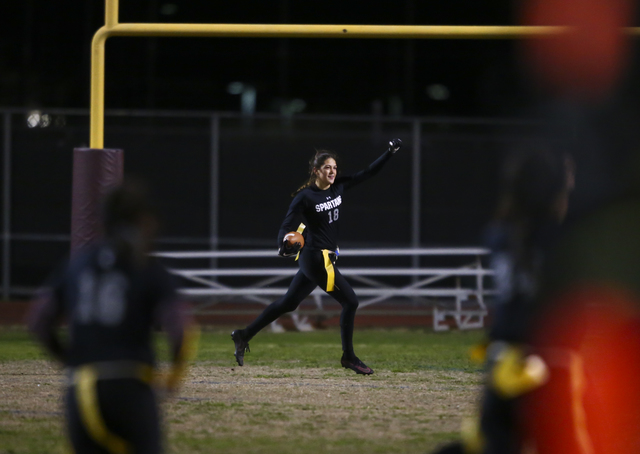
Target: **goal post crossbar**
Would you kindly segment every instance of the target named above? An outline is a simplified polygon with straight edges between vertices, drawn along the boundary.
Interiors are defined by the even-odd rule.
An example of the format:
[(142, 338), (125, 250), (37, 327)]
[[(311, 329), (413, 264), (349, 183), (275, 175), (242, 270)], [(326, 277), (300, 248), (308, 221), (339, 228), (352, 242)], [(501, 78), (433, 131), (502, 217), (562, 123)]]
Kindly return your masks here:
[[(90, 148), (102, 149), (104, 145), (104, 96), (105, 74), (105, 45), (108, 38), (117, 36), (176, 37), (244, 37), (267, 38), (331, 38), (392, 39), (516, 39), (548, 36), (569, 31), (569, 27), (551, 26), (459, 26), (369, 25), (267, 24), (207, 24), (119, 23), (118, 17), (119, 7), (119, 0), (105, 0), (105, 25), (96, 32), (92, 41), (91, 72), (90, 129)], [(627, 28), (626, 32), (633, 35), (640, 35), (640, 28)]]

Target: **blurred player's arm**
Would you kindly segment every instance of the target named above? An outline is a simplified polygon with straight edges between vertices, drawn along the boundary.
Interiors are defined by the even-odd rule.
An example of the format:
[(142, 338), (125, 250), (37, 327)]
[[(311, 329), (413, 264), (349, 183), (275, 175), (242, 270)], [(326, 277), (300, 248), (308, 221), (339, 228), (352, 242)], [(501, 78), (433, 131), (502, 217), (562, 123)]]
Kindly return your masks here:
[(59, 337), (57, 329), (60, 323), (62, 316), (62, 304), (60, 300), (52, 289), (46, 289), (41, 291), (31, 304), (30, 312), (28, 318), (28, 327), (30, 331), (36, 338), (53, 357), (64, 364), (66, 361), (66, 350)]
[(160, 308), (160, 312), (158, 315), (159, 321), (166, 334), (170, 349), (172, 366), (167, 376), (164, 384), (169, 392), (175, 391), (186, 373), (189, 362), (195, 358), (199, 337), (199, 329), (189, 312), (190, 308), (186, 302), (181, 300), (176, 297), (173, 297), (164, 301)]
[(489, 383), (498, 395), (506, 399), (515, 398), (538, 388), (547, 382), (549, 378), (549, 370), (547, 365), (541, 357), (535, 354), (528, 354), (519, 346), (502, 342), (495, 342), (488, 346), (488, 356), (493, 358), (489, 374)]

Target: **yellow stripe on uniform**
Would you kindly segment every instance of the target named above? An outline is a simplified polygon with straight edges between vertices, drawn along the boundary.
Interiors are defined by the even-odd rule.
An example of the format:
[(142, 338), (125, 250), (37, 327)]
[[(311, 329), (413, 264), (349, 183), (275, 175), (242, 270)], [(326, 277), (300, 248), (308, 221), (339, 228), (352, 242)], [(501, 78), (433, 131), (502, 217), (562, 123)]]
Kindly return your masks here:
[(97, 395), (97, 383), (98, 375), (95, 369), (90, 366), (79, 367), (75, 374), (76, 398), (78, 403), (81, 420), (91, 438), (106, 449), (109, 453), (116, 454), (126, 454), (131, 452), (129, 444), (120, 437), (112, 433), (108, 430), (100, 412)]
[(325, 268), (327, 272), (327, 281), (326, 292), (330, 292), (334, 290), (335, 278), (335, 272), (332, 261), (331, 261), (329, 256), (332, 251), (327, 250), (322, 250), (324, 261)]
[(140, 364), (136, 374), (136, 378), (146, 384), (152, 384), (155, 378), (155, 371), (153, 367), (147, 364)]
[(573, 418), (574, 434), (582, 454), (591, 454), (595, 451), (589, 434), (587, 428), (587, 417), (583, 402), (586, 385), (586, 381), (583, 363), (579, 355), (572, 352), (569, 366), (571, 386), (572, 414)]
[[(300, 224), (297, 230), (296, 231), (301, 234), (302, 234), (306, 227), (307, 226), (303, 223), (300, 223)], [(299, 250), (296, 256), (295, 261), (297, 261), (298, 260), (300, 255), (300, 251)]]

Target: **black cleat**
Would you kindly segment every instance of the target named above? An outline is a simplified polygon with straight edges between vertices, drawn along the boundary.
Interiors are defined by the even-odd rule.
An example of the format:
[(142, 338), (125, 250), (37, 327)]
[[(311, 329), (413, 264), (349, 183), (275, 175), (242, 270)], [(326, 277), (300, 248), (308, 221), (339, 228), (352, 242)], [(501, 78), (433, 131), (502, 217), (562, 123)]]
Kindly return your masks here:
[(245, 352), (250, 352), (249, 345), (248, 341), (245, 340), (243, 336), (242, 330), (235, 330), (231, 333), (231, 337), (235, 344), (235, 350), (234, 355), (239, 366), (243, 366), (243, 361)]
[(341, 360), (341, 365), (345, 368), (350, 369), (354, 371), (358, 374), (366, 375), (370, 375), (374, 373), (372, 369), (362, 362), (361, 360), (354, 356), (353, 359), (346, 359), (343, 353)]

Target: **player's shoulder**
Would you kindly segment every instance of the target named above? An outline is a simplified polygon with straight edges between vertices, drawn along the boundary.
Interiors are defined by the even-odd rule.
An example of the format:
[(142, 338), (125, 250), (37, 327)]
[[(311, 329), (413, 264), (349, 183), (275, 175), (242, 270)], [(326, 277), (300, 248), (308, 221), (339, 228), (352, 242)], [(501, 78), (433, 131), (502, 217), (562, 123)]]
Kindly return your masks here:
[(296, 194), (293, 199), (292, 204), (296, 204), (301, 203), (303, 204), (313, 200), (316, 191), (309, 185), (301, 190)]
[(303, 198), (307, 196), (312, 193), (312, 190), (310, 186), (308, 186), (301, 189), (296, 193), (294, 195), (294, 199), (301, 198)]
[(305, 194), (307, 196), (313, 195), (318, 193), (322, 191), (313, 183), (305, 187), (300, 191), (301, 194)]

